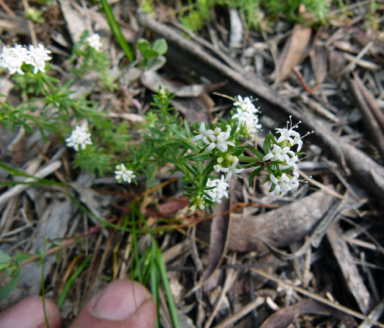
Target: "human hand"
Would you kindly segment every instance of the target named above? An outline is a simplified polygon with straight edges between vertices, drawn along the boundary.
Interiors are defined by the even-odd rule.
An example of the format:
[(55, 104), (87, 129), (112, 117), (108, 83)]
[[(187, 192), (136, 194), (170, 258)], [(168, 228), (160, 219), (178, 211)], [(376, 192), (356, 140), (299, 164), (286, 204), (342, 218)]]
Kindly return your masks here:
[[(86, 304), (70, 327), (73, 328), (154, 328), (156, 319), (156, 305), (149, 291), (139, 283), (125, 280), (117, 280), (112, 282), (104, 289), (98, 293)], [(25, 299), (11, 308), (0, 314), (0, 328), (46, 328), (44, 316), (43, 305), (41, 297), (33, 296)], [(62, 320), (60, 311), (54, 302), (50, 299), (46, 299), (46, 308), (48, 320), (50, 328), (60, 328)]]

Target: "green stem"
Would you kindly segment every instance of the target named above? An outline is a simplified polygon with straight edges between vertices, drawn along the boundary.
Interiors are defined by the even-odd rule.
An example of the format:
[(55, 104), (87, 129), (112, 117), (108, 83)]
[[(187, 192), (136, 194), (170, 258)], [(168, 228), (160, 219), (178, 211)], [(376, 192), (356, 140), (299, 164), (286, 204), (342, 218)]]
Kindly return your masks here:
[(258, 162), (257, 158), (254, 158), (246, 156), (238, 156), (239, 161), (241, 162), (256, 163), (254, 162), (258, 163)]

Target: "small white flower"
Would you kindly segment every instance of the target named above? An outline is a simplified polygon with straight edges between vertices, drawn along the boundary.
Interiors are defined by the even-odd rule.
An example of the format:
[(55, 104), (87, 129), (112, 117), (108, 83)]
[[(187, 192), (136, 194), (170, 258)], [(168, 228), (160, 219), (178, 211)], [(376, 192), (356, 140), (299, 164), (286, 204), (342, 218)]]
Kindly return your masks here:
[(301, 139), (300, 134), (296, 132), (294, 135), (294, 139), (292, 145), (292, 146), (297, 144), (298, 145), (297, 150), (298, 153), (301, 149), (303, 144), (303, 141)]
[(192, 142), (199, 140), (203, 140), (202, 141), (209, 146), (204, 151), (210, 151), (217, 147), (221, 152), (226, 152), (228, 149), (228, 145), (235, 147), (235, 144), (231, 141), (226, 140), (230, 137), (231, 129), (228, 124), (226, 132), (222, 132), (221, 128), (218, 127), (213, 130), (206, 130), (205, 123), (201, 123), (200, 128), (200, 134), (196, 136), (192, 139)]
[(273, 174), (270, 174), (270, 178), (273, 184), (274, 183), (276, 185), (274, 190), (274, 194), (276, 195), (280, 195), (281, 192), (283, 192), (291, 190), (291, 188), (288, 183), (289, 183), (290, 179), (288, 177), (284, 172), (280, 178), (281, 179), (277, 179)]
[(292, 146), (293, 142), (293, 139), (291, 137), (294, 132), (295, 134), (295, 131), (292, 131), (290, 128), (289, 130), (285, 128), (276, 128), (277, 133), (280, 133), (281, 135), (277, 141), (279, 143), (285, 140), (289, 141), (291, 144)]
[(130, 183), (131, 183), (131, 180), (137, 176), (135, 175), (134, 175), (132, 170), (128, 170), (125, 166), (124, 164), (116, 165), (115, 178), (119, 183), (122, 183), (124, 181)]
[(234, 162), (233, 163), (230, 167), (226, 168), (221, 167), (221, 171), (227, 173), (227, 175), (225, 181), (225, 182), (229, 181), (233, 174), (236, 178), (237, 176), (237, 174), (242, 172), (243, 170), (243, 168), (238, 169), (236, 168), (239, 160), (238, 159), (238, 158), (234, 156), (235, 158)]
[(238, 118), (239, 126), (244, 126), (245, 129), (245, 133), (250, 136), (254, 135), (256, 131), (260, 130), (262, 126), (263, 125), (259, 124), (259, 120), (258, 115), (244, 111), (241, 115), (236, 114), (232, 116), (232, 119), (237, 117)]
[(45, 48), (43, 44), (38, 44), (38, 46), (36, 47), (32, 46), (34, 45), (29, 45), (29, 47), (25, 61), (25, 63), (34, 66), (34, 72), (32, 73), (36, 74), (38, 71), (45, 72), (45, 62), (51, 59), (52, 58), (48, 55), (52, 52), (51, 51)]
[(254, 106), (254, 105), (249, 97), (244, 98), (244, 100), (240, 95), (238, 96), (237, 97), (238, 101), (234, 103), (234, 107), (237, 107), (238, 113), (239, 115), (239, 110), (242, 112), (246, 112), (255, 114), (256, 113), (260, 111)]
[(99, 52), (102, 50), (102, 45), (101, 40), (99, 34), (95, 33), (90, 36), (86, 38), (86, 40), (89, 46)]
[(287, 156), (285, 156), (286, 162), (288, 166), (292, 166), (294, 170), (297, 170), (297, 164), (299, 161), (299, 160), (298, 156), (293, 153), (292, 151), (288, 151), (287, 154)]
[[(298, 132), (293, 130), (293, 129), (297, 128), (301, 121), (300, 121), (296, 124), (292, 126), (291, 117), (290, 115), (290, 120), (291, 121), (287, 122), (287, 127), (285, 128), (277, 128), (276, 131), (281, 134), (277, 141), (279, 144), (285, 140), (289, 142), (291, 146), (298, 145), (297, 151), (299, 152), (301, 150), (303, 143), (301, 139), (308, 135), (315, 132), (314, 131), (310, 132), (309, 132), (304, 136), (302, 138)], [(288, 129), (288, 125), (290, 122), (290, 129)]]
[(231, 141), (226, 140), (230, 137), (231, 130), (229, 126), (227, 126), (227, 130), (226, 132), (222, 132), (220, 128), (216, 128), (214, 131), (214, 138), (211, 138), (211, 142), (205, 151), (210, 151), (214, 149), (216, 147), (222, 152), (226, 152), (228, 149), (228, 145), (235, 147), (235, 144)]
[(10, 75), (17, 73), (16, 72), (23, 75), (24, 73), (21, 69), (22, 64), (24, 63), (27, 57), (27, 49), (21, 45), (17, 45), (14, 47), (3, 47), (2, 52), (0, 56), (0, 66), (5, 68), (9, 70)]
[(221, 164), (217, 164), (214, 166), (214, 170), (217, 172), (221, 172), (221, 171), (223, 167)]
[(207, 187), (215, 187), (214, 189), (208, 190), (206, 192), (211, 198), (213, 202), (221, 204), (221, 199), (228, 196), (227, 188), (229, 187), (228, 183), (224, 180), (224, 176), (222, 176), (221, 179), (216, 179), (214, 180), (208, 179), (206, 186)]
[(263, 157), (263, 161), (269, 161), (267, 160), (276, 161), (280, 161), (284, 162), (285, 160), (289, 158), (289, 156), (287, 156), (287, 152), (288, 153), (290, 148), (289, 147), (285, 147), (281, 148), (281, 147), (275, 144), (273, 144), (271, 149), (270, 152)]
[(214, 138), (214, 131), (210, 129), (208, 130), (206, 130), (204, 121), (202, 122), (200, 126), (200, 134), (196, 136), (192, 139), (192, 142), (194, 142), (198, 140), (203, 140), (204, 143), (208, 144), (211, 142), (207, 139), (209, 138), (212, 138), (212, 135)]
[(289, 183), (288, 181), (289, 188), (290, 186), (291, 190), (297, 190), (299, 186), (298, 176), (293, 176), (295, 177), (291, 177)]
[(66, 139), (65, 140), (68, 147), (72, 147), (77, 151), (79, 150), (79, 146), (84, 150), (86, 147), (86, 145), (90, 145), (93, 143), (90, 139), (91, 134), (86, 132), (86, 129), (80, 126), (76, 126), (74, 130), (72, 132), (70, 137)]

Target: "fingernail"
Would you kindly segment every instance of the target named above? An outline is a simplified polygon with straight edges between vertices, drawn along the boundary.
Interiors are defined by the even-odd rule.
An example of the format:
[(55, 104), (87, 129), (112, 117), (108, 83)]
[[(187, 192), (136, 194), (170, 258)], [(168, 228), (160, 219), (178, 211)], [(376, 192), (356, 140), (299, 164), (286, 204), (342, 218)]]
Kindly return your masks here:
[(96, 296), (95, 304), (91, 308), (91, 312), (92, 316), (102, 319), (121, 321), (126, 319), (131, 315), (136, 312), (145, 301), (150, 298), (150, 295), (146, 288), (138, 283), (129, 281), (121, 281), (115, 281), (109, 284), (101, 294)]

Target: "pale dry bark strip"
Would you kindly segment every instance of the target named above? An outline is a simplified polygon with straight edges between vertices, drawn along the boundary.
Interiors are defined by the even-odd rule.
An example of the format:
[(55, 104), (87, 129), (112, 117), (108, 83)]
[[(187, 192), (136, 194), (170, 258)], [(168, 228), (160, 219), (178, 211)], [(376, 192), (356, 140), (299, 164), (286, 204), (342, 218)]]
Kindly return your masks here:
[(327, 212), (335, 198), (323, 191), (317, 191), (311, 195), (288, 205), (261, 215), (244, 217), (240, 214), (231, 213), (232, 220), (229, 231), (228, 249), (236, 251), (262, 251), (269, 250), (264, 242), (274, 247), (283, 247), (295, 241), (299, 241), (312, 232), (316, 226)]
[(365, 314), (370, 310), (372, 304), (371, 296), (366, 287), (354, 262), (354, 259), (350, 252), (346, 241), (342, 237), (342, 233), (338, 221), (335, 221), (330, 227), (327, 232), (327, 236), (331, 246), (334, 254), (340, 267), (344, 277), (349, 289), (354, 297), (361, 311)]

